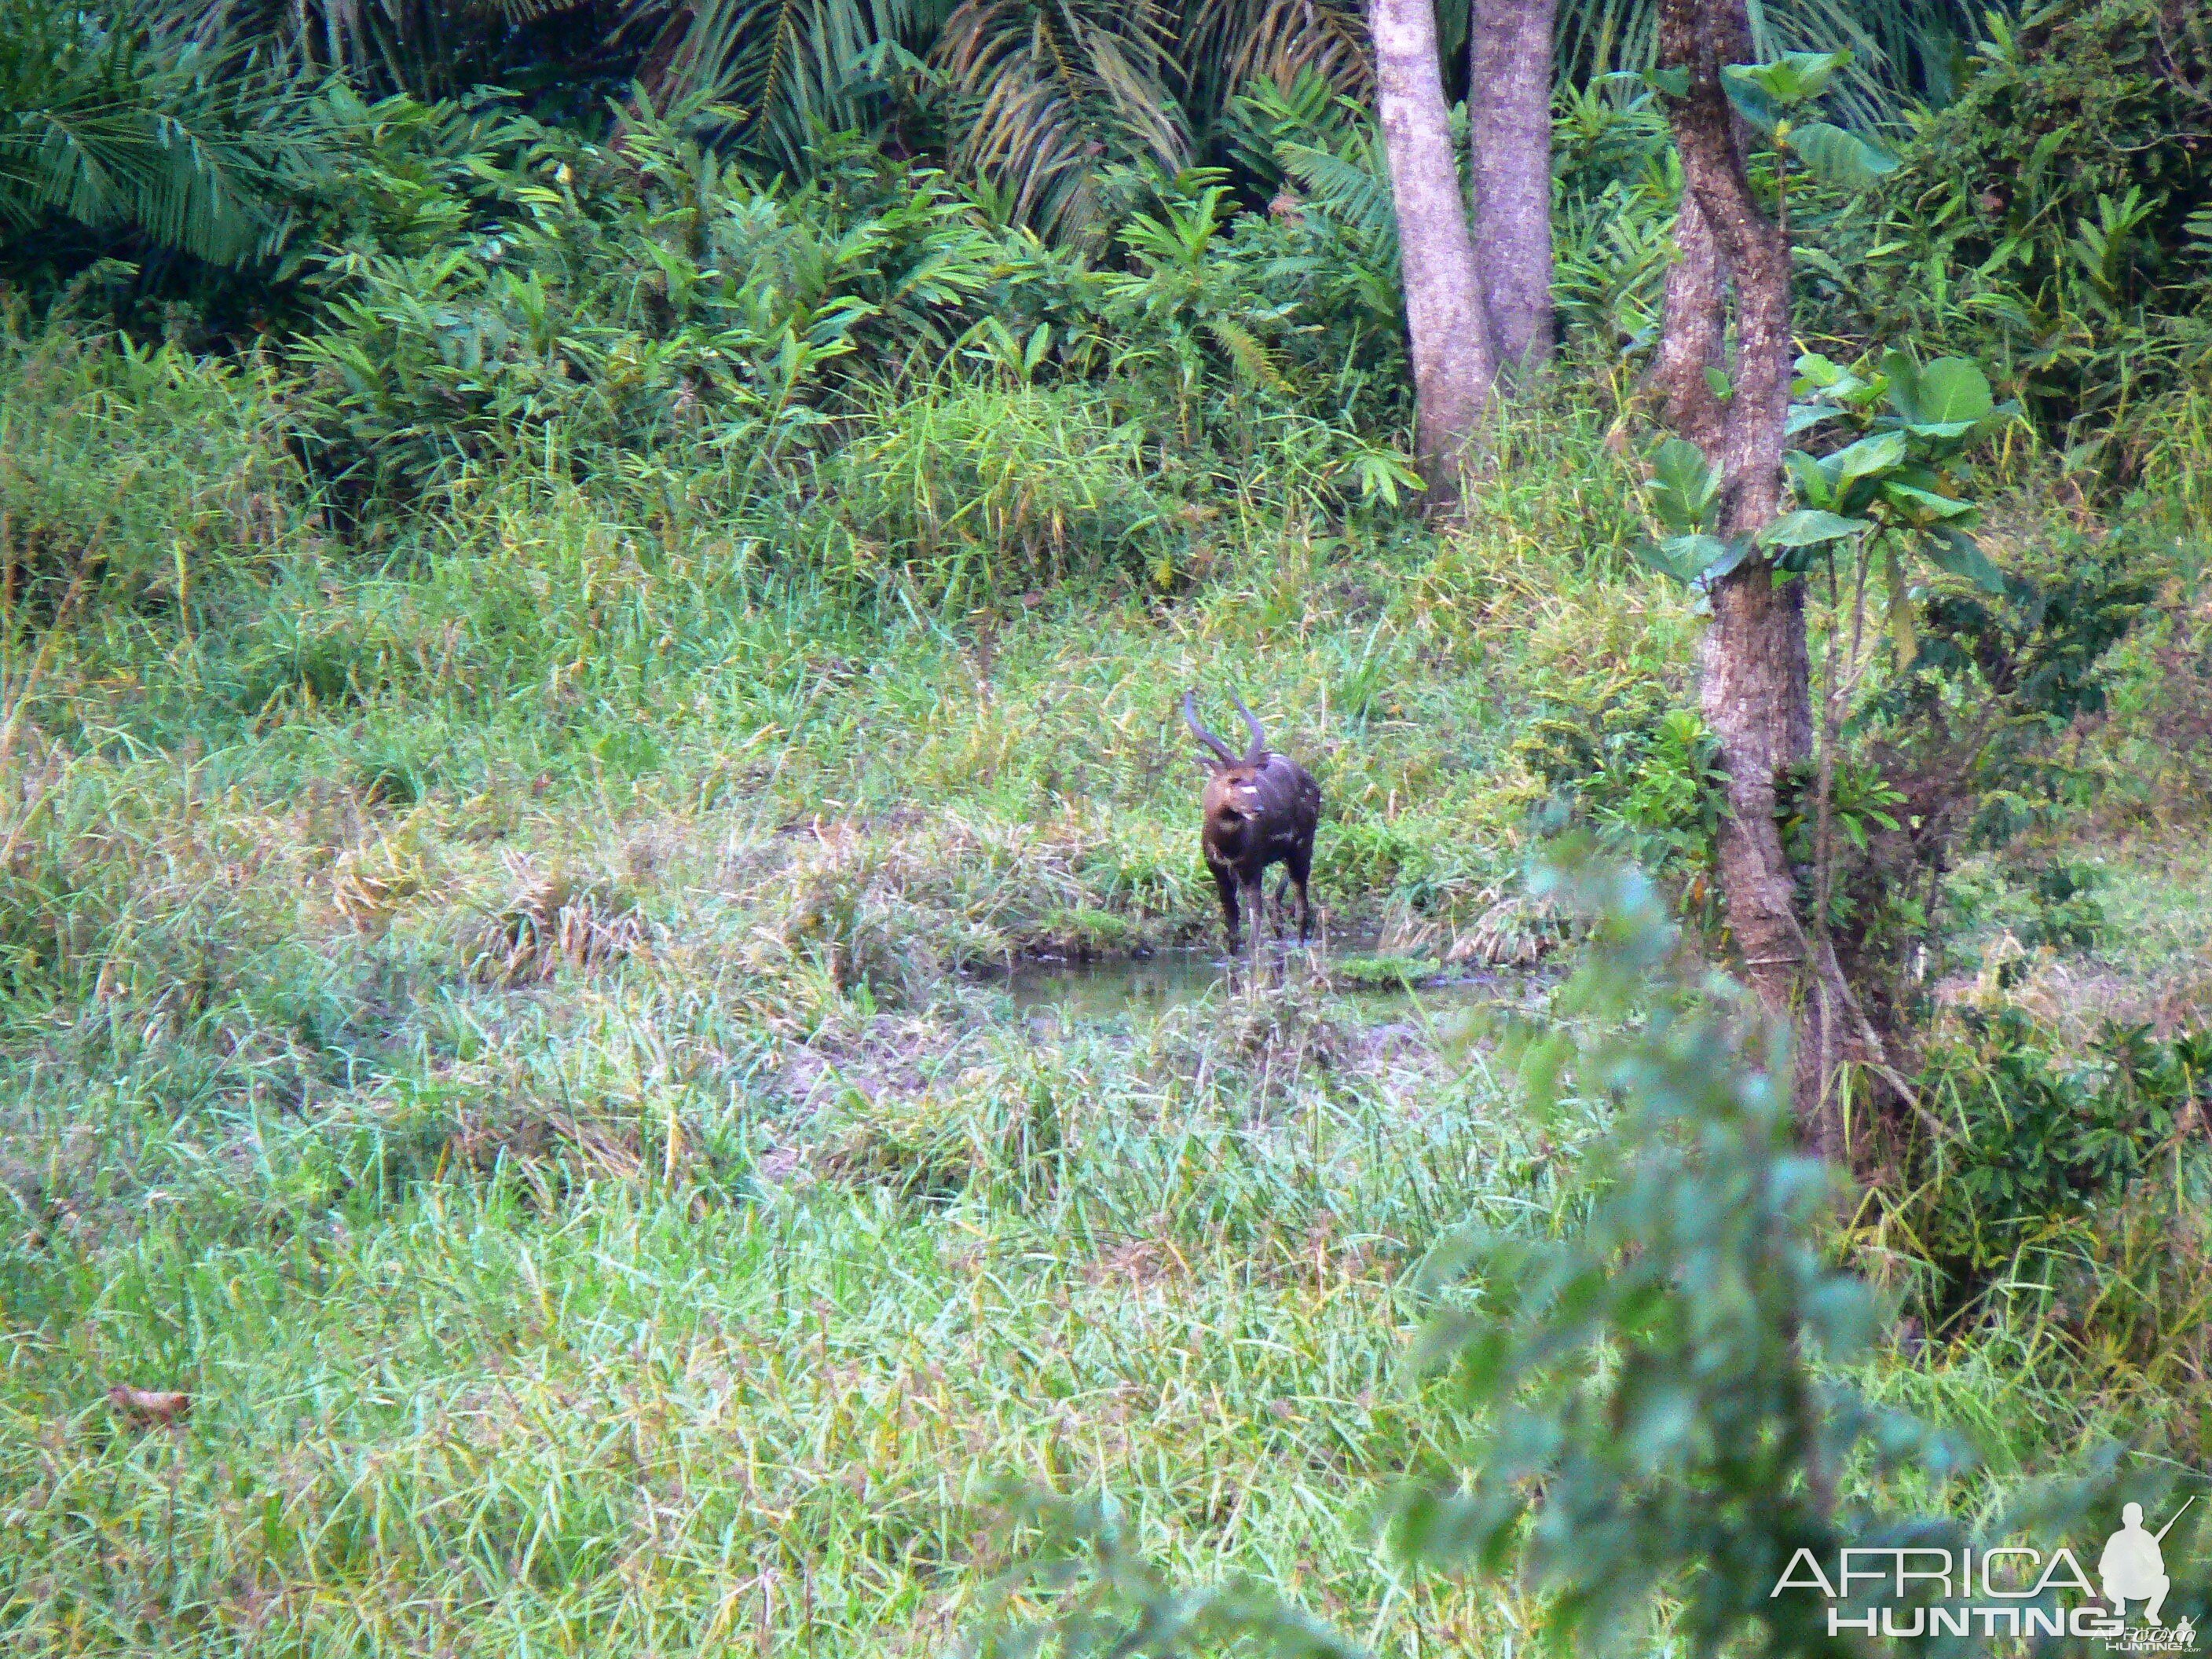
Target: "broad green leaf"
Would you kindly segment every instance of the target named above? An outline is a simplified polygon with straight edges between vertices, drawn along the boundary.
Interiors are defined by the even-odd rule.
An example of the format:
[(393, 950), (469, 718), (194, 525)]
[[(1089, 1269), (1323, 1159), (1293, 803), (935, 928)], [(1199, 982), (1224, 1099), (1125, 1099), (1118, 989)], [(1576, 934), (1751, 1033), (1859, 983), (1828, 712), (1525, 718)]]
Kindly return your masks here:
[(1955, 499), (1948, 477), (1936, 467), (1914, 461), (1909, 461), (1883, 473), (1881, 481), (1883, 484), (1897, 483), (1949, 499)]
[(1698, 586), (1708, 586), (1731, 573), (1742, 563), (1753, 550), (1751, 538), (1741, 537), (1731, 542), (1721, 542), (1717, 537), (1701, 536), (1682, 540), (1699, 543), (1698, 554), (1711, 552), (1697, 570), (1693, 580)]
[(1936, 532), (1924, 545), (1928, 557), (1939, 568), (1974, 582), (1978, 586), (1991, 593), (2003, 593), (2007, 584), (2002, 573), (1990, 562), (1971, 536), (1958, 529), (1945, 527)]
[(1790, 130), (1786, 142), (1810, 172), (1825, 182), (1845, 189), (1862, 189), (1902, 165), (1898, 156), (1842, 128), (1825, 122), (1811, 122)]
[(1653, 456), (1652, 497), (1655, 512), (1670, 531), (1683, 534), (1704, 527), (1721, 481), (1711, 472), (1701, 450), (1687, 441), (1674, 437), (1660, 445)]
[(1849, 64), (1854, 53), (1847, 46), (1830, 52), (1791, 52), (1784, 53), (1770, 65), (1765, 66), (1774, 76), (1778, 94), (1800, 101), (1821, 95), (1836, 73)]
[(1765, 134), (1773, 133), (1783, 117), (1783, 106), (1759, 83), (1741, 73), (1739, 66), (1730, 66), (1723, 71), (1723, 89), (1735, 110), (1747, 124)]
[(1905, 434), (1892, 431), (1879, 434), (1863, 439), (1821, 460), (1821, 470), (1838, 489), (1855, 480), (1888, 471), (1902, 463), (1908, 451)]
[(1875, 392), (1867, 380), (1820, 353), (1805, 353), (1796, 360), (1791, 396), (1811, 400), (1815, 405), (1839, 405), (1861, 402)]
[(1992, 414), (1996, 404), (1989, 381), (1977, 363), (1964, 357), (1947, 357), (1933, 361), (1920, 370), (1916, 409), (1906, 416), (1916, 424), (1974, 423)]
[(1848, 48), (1828, 53), (1789, 52), (1765, 64), (1727, 65), (1723, 76), (1735, 83), (1753, 87), (1778, 106), (1789, 106), (1820, 95), (1838, 70), (1849, 62), (1851, 53)]
[(1818, 458), (1802, 450), (1790, 450), (1784, 457), (1785, 469), (1790, 474), (1795, 492), (1802, 502), (1813, 507), (1828, 509), (1834, 506), (1834, 489)]
[(1698, 532), (1672, 537), (1656, 545), (1639, 544), (1634, 550), (1637, 557), (1650, 567), (1685, 584), (1694, 583), (1709, 567), (1729, 554), (1729, 544), (1715, 536)]
[(1804, 504), (1815, 508), (1828, 509), (1834, 506), (1834, 491), (1817, 458), (1804, 451), (1792, 450), (1785, 453), (1784, 459), (1796, 495)]
[(1693, 580), (1694, 572), (1686, 568), (1668, 550), (1674, 543), (1667, 544), (1638, 543), (1632, 546), (1631, 552), (1637, 560), (1654, 570), (1676, 581), (1686, 585)]
[(1817, 353), (1807, 353), (1800, 356), (1794, 365), (1796, 374), (1814, 386), (1824, 388), (1832, 386), (1849, 373), (1824, 355)]
[(1845, 518), (1832, 513), (1812, 509), (1799, 509), (1784, 514), (1760, 531), (1756, 539), (1762, 547), (1790, 547), (1816, 546), (1847, 539), (1871, 530), (1874, 526), (1868, 520)]
[(1704, 377), (1709, 388), (1717, 398), (1726, 401), (1733, 397), (1734, 392), (1732, 382), (1725, 372), (1717, 367), (1708, 366), (1704, 371)]
[(1885, 480), (1881, 486), (1883, 497), (1893, 506), (1923, 520), (1948, 520), (1966, 518), (1978, 512), (1974, 503), (1954, 500), (1930, 490), (1892, 480)]
[(1844, 414), (1845, 410), (1827, 404), (1811, 403), (1790, 404), (1785, 427), (1784, 436), (1788, 437)]
[(1689, 76), (1686, 68), (1668, 68), (1648, 71), (1643, 78), (1656, 90), (1674, 99), (1686, 99), (1689, 89)]
[(1909, 422), (1921, 418), (1918, 387), (1920, 368), (1911, 355), (1900, 349), (1892, 349), (1884, 355), (1882, 364), (1889, 401), (1901, 417)]

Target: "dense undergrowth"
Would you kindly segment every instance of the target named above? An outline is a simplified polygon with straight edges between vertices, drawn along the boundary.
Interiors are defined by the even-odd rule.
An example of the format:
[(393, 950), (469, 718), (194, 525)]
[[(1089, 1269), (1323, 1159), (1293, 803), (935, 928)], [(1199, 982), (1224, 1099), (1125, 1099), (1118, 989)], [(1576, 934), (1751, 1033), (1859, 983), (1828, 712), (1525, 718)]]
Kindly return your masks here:
[[(1315, 883), (1331, 938), (1380, 936), (1378, 963), (1524, 968), (1571, 934), (1523, 886), (1529, 858), (1569, 825), (1656, 872), (1695, 953), (1717, 948), (1715, 744), (1694, 711), (1698, 600), (1638, 560), (1655, 532), (1635, 380), (1656, 313), (1675, 183), (1649, 98), (1611, 82), (1562, 96), (1559, 222), (1566, 371), (1507, 408), (1462, 520), (1429, 526), (1411, 514), (1392, 235), (1370, 132), (1311, 78), (1232, 103), (1222, 173), (1100, 169), (1119, 217), (1103, 254), (1043, 241), (993, 197), (858, 138), (823, 139), (805, 179), (737, 166), (699, 109), (634, 115), (619, 145), (482, 95), (441, 106), (324, 96), (285, 252), (206, 296), (209, 273), (17, 259), (0, 355), (0, 1642), (28, 1652), (914, 1650), (943, 1644), (974, 1611), (1000, 1480), (1115, 1493), (1133, 1540), (1182, 1579), (1258, 1578), (1383, 1651), (1510, 1650), (1533, 1627), (1534, 1598), (1415, 1571), (1373, 1544), (1365, 1504), (1408, 1468), (1458, 1469), (1489, 1420), (1399, 1364), (1432, 1298), (1410, 1268), (1470, 1220), (1519, 1249), (1568, 1236), (1592, 1211), (1588, 1146), (1615, 1121), (1603, 1082), (1533, 1106), (1494, 1049), (1419, 994), (1381, 1001), (1308, 963), (1154, 1020), (1053, 1021), (1016, 1006), (995, 975), (1029, 953), (1110, 956), (1214, 938), (1180, 694), (1240, 692), (1325, 789)], [(1796, 181), (1807, 343), (1872, 374), (1888, 345), (1976, 355), (2020, 410), (1973, 458), (1981, 550), (2008, 580), (1890, 570), (1849, 705), (1834, 924), (1910, 1048), (1916, 1109), (1860, 1129), (1870, 1189), (1834, 1244), (1899, 1299), (1856, 1386), (1966, 1436), (1980, 1462), (1945, 1486), (1853, 1465), (1849, 1495), (1980, 1521), (2118, 1438), (2152, 1468), (2207, 1455), (2205, 1137), (2212, 904), (2202, 859), (2212, 738), (2201, 352), (2203, 173), (2163, 150), (2033, 203), (2019, 160), (2081, 104), (2154, 126), (2189, 38), (2153, 62), (2112, 46), (2112, 6), (2079, 8), (2103, 55), (1997, 48), (1961, 110), (1999, 99), (2015, 126), (1936, 116), (1878, 190), (1847, 198)], [(2018, 174), (2003, 202), (1927, 204), (1977, 170)], [(1816, 655), (1855, 622), (1813, 582)], [(2002, 259), (1962, 224), (2024, 215)], [(1499, 992), (1543, 1012), (1549, 972)]]

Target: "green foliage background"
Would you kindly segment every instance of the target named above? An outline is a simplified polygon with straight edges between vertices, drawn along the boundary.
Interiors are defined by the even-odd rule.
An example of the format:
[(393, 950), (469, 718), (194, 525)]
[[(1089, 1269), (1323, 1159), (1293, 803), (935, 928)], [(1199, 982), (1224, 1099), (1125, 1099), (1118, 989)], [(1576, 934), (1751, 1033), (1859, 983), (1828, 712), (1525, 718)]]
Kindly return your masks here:
[[(1868, 666), (1841, 702), (1835, 880), (1805, 896), (1909, 1051), (1917, 1103), (1871, 1139), (1867, 1199), (1839, 1217), (1792, 1152), (1739, 1008), (1694, 970), (1718, 943), (1717, 746), (1694, 709), (1699, 594), (1710, 491), (1641, 405), (1680, 181), (1650, 82), (1648, 5), (1566, 5), (1554, 126), (1561, 373), (1503, 412), (1462, 522), (1415, 516), (1395, 240), (1356, 15), (1291, 5), (118, 5), (0, 4), (0, 1643), (46, 1651), (880, 1650), (979, 1630), (983, 1565), (1044, 1564), (1002, 1612), (1037, 1636), (1503, 1650), (1550, 1619), (1683, 1644), (1759, 1619), (1759, 1540), (1874, 1536), (1915, 1515), (1957, 1538), (2081, 1535), (2204, 1454), (2212, 1274), (2203, 1153), (2212, 916), (2200, 848), (2212, 786), (2207, 42), (2195, 11), (2150, 0), (2075, 0), (2021, 15), (1820, 3), (1762, 9), (1761, 52), (1853, 47), (1800, 111), (1844, 140), (1760, 143), (1754, 170), (1797, 238), (1802, 422), (1779, 550), (1805, 581), (1816, 653), (1849, 638)], [(995, 977), (1024, 957), (1164, 951), (1211, 937), (1175, 699), (1238, 689), (1324, 784), (1317, 896), (1361, 949), (1272, 990), (1098, 1025), (1018, 1004)], [(1459, 1029), (1431, 981), (1530, 969), (1500, 1030)], [(1571, 829), (1602, 855), (1532, 891), (1522, 872)], [(1010, 1534), (992, 1497), (1009, 1473), (1054, 1495)], [(113, 1385), (187, 1391), (190, 1416), (158, 1424)], [(1595, 938), (1592, 973), (1565, 994), (1540, 965)], [(1801, 854), (1816, 835), (1798, 779), (1784, 828)], [(1386, 1548), (1354, 1502), (1400, 1493)], [(1855, 547), (1868, 555), (1866, 614), (1841, 601)]]

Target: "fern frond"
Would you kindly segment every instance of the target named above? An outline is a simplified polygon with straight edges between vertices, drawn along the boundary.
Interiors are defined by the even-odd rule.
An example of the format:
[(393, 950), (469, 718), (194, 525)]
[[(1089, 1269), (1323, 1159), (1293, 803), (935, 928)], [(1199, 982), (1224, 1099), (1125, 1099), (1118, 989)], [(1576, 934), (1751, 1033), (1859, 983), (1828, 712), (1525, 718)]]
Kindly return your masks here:
[(1293, 389), (1275, 356), (1252, 331), (1231, 319), (1208, 319), (1204, 326), (1248, 383), (1286, 395)]
[(1278, 159), (1284, 170), (1303, 187), (1310, 206), (1369, 236), (1395, 235), (1395, 206), (1388, 179), (1363, 159), (1356, 160), (1310, 145), (1285, 143), (1277, 148)]

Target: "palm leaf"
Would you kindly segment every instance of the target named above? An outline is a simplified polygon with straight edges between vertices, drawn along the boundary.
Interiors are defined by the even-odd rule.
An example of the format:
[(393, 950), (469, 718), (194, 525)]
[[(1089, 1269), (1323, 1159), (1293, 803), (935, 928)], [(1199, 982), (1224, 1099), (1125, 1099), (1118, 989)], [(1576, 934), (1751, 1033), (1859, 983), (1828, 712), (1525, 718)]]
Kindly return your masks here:
[(881, 68), (887, 50), (907, 58), (927, 47), (941, 20), (940, 0), (694, 0), (673, 7), (659, 0), (640, 0), (626, 14), (626, 28), (657, 40), (647, 53), (649, 89), (663, 102), (726, 101), (744, 110), (738, 142), (793, 175), (804, 175), (817, 133), (871, 129), (882, 113)]
[(967, 131), (953, 152), (955, 167), (1010, 191), (1016, 216), (1057, 240), (1079, 241), (1099, 233), (1107, 216), (1101, 173), (1108, 161), (1144, 160), (1173, 173), (1188, 164), (1192, 143), (1180, 105), (1169, 88), (1172, 18), (1154, 0), (962, 0), (945, 23), (937, 54), (961, 103)]
[(1279, 146), (1276, 154), (1285, 173), (1300, 183), (1311, 205), (1367, 235), (1395, 237), (1395, 203), (1388, 179), (1368, 156), (1349, 156), (1309, 145), (1292, 143)]
[(427, 100), (452, 95), (478, 83), (504, 83), (515, 71), (530, 68), (537, 44), (519, 32), (562, 14), (589, 11), (593, 0), (216, 0), (213, 5), (191, 5), (189, 0), (166, 0), (164, 9), (180, 22), (192, 23), (227, 37), (264, 40), (301, 63), (345, 74), (366, 94), (402, 91)]
[(1312, 72), (1336, 94), (1366, 102), (1374, 92), (1371, 56), (1362, 9), (1337, 0), (1190, 0), (1180, 21), (1178, 59), (1184, 66), (1182, 86), (1188, 107), (1212, 118), (1235, 95), (1263, 76), (1286, 92), (1302, 72)]
[(0, 219), (24, 229), (52, 215), (98, 232), (136, 236), (217, 264), (239, 264), (261, 250), (275, 221), (268, 198), (281, 173), (317, 165), (320, 155), (300, 114), (305, 92), (257, 59), (247, 43), (209, 36), (204, 18), (185, 29), (156, 4), (117, 6), (102, 11), (29, 0), (0, 3)]

